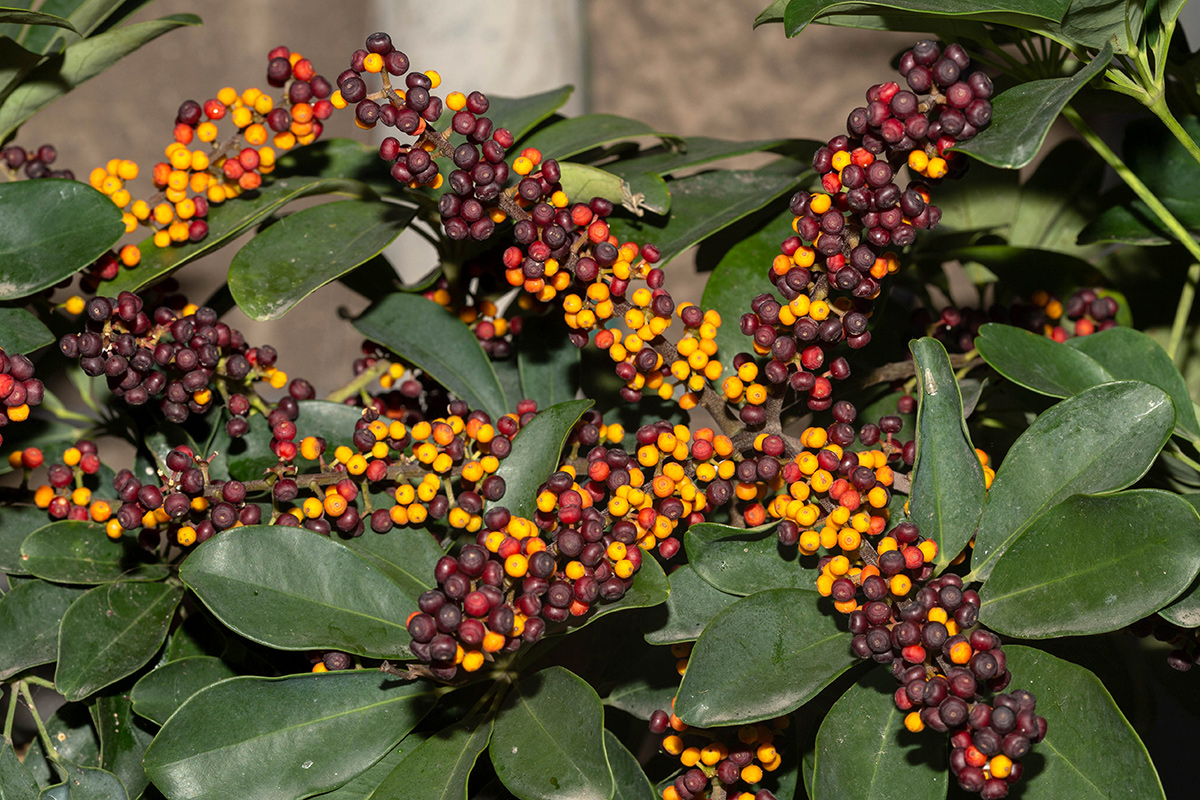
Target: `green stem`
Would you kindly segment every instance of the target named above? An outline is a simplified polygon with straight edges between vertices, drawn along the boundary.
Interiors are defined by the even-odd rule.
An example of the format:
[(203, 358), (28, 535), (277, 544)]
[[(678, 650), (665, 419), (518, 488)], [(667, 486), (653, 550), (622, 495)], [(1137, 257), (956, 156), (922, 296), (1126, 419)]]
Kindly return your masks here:
[(68, 774), (59, 754), (53, 743), (53, 741), (38, 712), (26, 680), (17, 681), (15, 689), (19, 690), (27, 705), (36, 727), (44, 748), (46, 757), (61, 772), (64, 780)]
[(1200, 464), (1193, 459), (1183, 453), (1177, 446), (1173, 446), (1170, 451), (1164, 451), (1164, 454), (1177, 460), (1187, 465), (1200, 474)]
[(51, 681), (32, 675), (28, 675), (23, 679), (27, 684), (39, 686), (53, 691), (57, 691), (55, 684)]
[(387, 372), (392, 362), (386, 359), (380, 359), (366, 369), (345, 385), (327, 395), (325, 400), (329, 402), (343, 402), (354, 395)]
[(12, 735), (14, 724), (17, 701), (17, 693), (15, 685), (10, 685), (10, 697), (4, 725), (3, 734), (4, 740), (9, 746), (13, 746), (13, 739)]
[(1200, 148), (1192, 138), (1176, 119), (1169, 109), (1164, 95), (1159, 93), (1152, 102), (1146, 104), (1148, 109), (1152, 111), (1196, 161), (1200, 164)]
[(1184, 286), (1182, 288), (1171, 330), (1167, 351), (1168, 356), (1177, 364), (1181, 366), (1182, 357), (1181, 346), (1195, 296), (1197, 283), (1200, 283), (1200, 263), (1193, 263), (1189, 268)]

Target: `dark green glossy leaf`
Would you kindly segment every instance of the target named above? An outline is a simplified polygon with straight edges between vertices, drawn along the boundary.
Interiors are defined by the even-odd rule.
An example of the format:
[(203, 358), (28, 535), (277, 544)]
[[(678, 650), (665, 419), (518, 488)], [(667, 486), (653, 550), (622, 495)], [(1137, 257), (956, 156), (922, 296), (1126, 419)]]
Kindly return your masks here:
[(517, 343), (517, 360), (520, 377), (522, 397), (537, 401), (538, 407), (544, 409), (562, 402), (575, 399), (580, 380), (580, 349), (571, 344), (566, 335), (567, 329), (560, 315), (555, 314), (543, 317), (527, 317)]
[(1105, 496), (1075, 495), (1039, 516), (999, 559), (981, 593), (980, 619), (998, 632), (1030, 640), (1114, 631), (1150, 615), (1182, 593), (1200, 573), (1200, 517), (1193, 506), (1177, 495), (1157, 490), (1133, 490)]
[(68, 776), (65, 782), (46, 788), (39, 796), (45, 800), (128, 800), (128, 794), (118, 778), (113, 774), (102, 769), (67, 765)]
[[(1200, 628), (1200, 581), (1194, 581), (1190, 587), (1172, 602), (1160, 610), (1159, 614), (1168, 621), (1183, 628)], [(1188, 494), (1180, 496), (1200, 512), (1200, 494)]]
[(0, 349), (8, 353), (30, 353), (55, 341), (54, 335), (34, 314), (23, 308), (0, 308)]
[(61, 705), (46, 722), (47, 730), (58, 754), (68, 763), (94, 767), (100, 765), (100, 742), (88, 709), (88, 704), (71, 702)]
[(724, 324), (718, 329), (716, 339), (724, 376), (735, 374), (733, 367), (734, 356), (751, 348), (750, 339), (742, 334), (735, 322), (745, 312), (753, 298), (763, 290), (762, 276), (780, 250), (780, 242), (794, 234), (790, 226), (795, 217), (786, 207), (759, 230), (735, 243), (721, 258), (705, 285), (701, 304), (704, 309), (715, 309), (721, 316)]
[(1074, 494), (1115, 491), (1129, 486), (1146, 473), (1173, 428), (1175, 415), (1169, 397), (1155, 386), (1134, 381), (1103, 384), (1066, 399), (1046, 411), (1024, 432), (1005, 456), (990, 490), (979, 524), (972, 560), (971, 579), (986, 579), (994, 567), (997, 559), (1042, 513)]
[(6, 679), (30, 667), (55, 661), (58, 656), (58, 636), (61, 619), (73, 602), (85, 592), (81, 589), (53, 584), (38, 580), (31, 580), (14, 586), (0, 598), (0, 680)]
[(0, 285), (0, 299), (20, 298), (52, 286), (93, 261), (123, 235), (120, 212), (108, 198), (85, 184), (61, 179), (43, 179), (8, 183), (0, 187), (0, 203), (6, 210), (0, 221), (0, 256), (4, 262), (4, 275)]
[(1200, 439), (1200, 429), (1190, 395), (1183, 377), (1160, 345), (1148, 335), (1127, 327), (1116, 327), (1087, 336), (1068, 340), (1068, 346), (1092, 358), (1117, 380), (1141, 380), (1158, 387), (1170, 396), (1176, 411), (1176, 431), (1195, 440)]
[(990, 125), (971, 140), (955, 147), (956, 151), (965, 152), (986, 163), (1007, 168), (1021, 168), (1035, 157), (1052, 125), (1065, 105), (1093, 78), (1102, 72), (1111, 60), (1113, 53), (1110, 42), (1106, 44), (1088, 65), (1070, 77), (1039, 80), (1022, 83), (1002, 93), (993, 99), (993, 117)]
[(473, 333), (454, 315), (420, 295), (393, 293), (369, 309), (354, 322), (354, 327), (360, 334), (387, 347), (401, 357), (419, 367), (472, 407), (486, 411), (495, 419), (507, 413), (509, 402), (499, 384), (490, 362)]
[(813, 592), (785, 588), (760, 592), (740, 600), (718, 615), (705, 629), (694, 648), (676, 698), (674, 712), (690, 725), (708, 727), (756, 722), (784, 714), (798, 708), (856, 662), (849, 649), (851, 634), (840, 630), (830, 610), (821, 608)]
[(364, 535), (345, 540), (343, 543), (358, 555), (368, 560), (410, 596), (415, 600), (422, 592), (435, 587), (433, 576), (436, 563), (443, 553), (436, 540), (429, 532), (422, 529), (412, 529), (399, 528), (382, 535), (368, 530)]
[(677, 658), (668, 647), (653, 647), (637, 648), (635, 643), (621, 648), (613, 660), (611, 668), (599, 679), (592, 679), (592, 684), (602, 691), (612, 682), (612, 687), (603, 698), (604, 705), (617, 708), (643, 720), (648, 720), (655, 710), (668, 708), (678, 688)]
[(1043, 26), (1046, 33), (1055, 40), (1075, 43), (1089, 49), (1099, 49), (1109, 43), (1116, 53), (1121, 54), (1129, 52), (1131, 46), (1136, 47), (1145, 21), (1145, 8), (1154, 4), (1129, 3), (1124, 0), (1089, 0), (1085, 2), (1073, 2), (1059, 23), (1052, 22)]
[(793, 147), (804, 155), (811, 155), (822, 143), (809, 140), (775, 139), (771, 140), (736, 141), (704, 137), (687, 137), (667, 143), (635, 158), (625, 159), (605, 166), (610, 171), (624, 176), (647, 172), (667, 176), (680, 170), (748, 153), (774, 150), (786, 146)]
[(168, 572), (166, 565), (148, 562), (151, 557), (132, 537), (126, 536), (115, 542), (106, 536), (103, 526), (86, 522), (62, 521), (39, 528), (27, 537), (21, 547), (21, 563), (30, 573), (49, 581), (80, 584), (98, 584), (116, 581), (160, 581)]
[(134, 686), (130, 694), (134, 712), (161, 725), (192, 695), (218, 681), (235, 676), (236, 672), (223, 660), (209, 656), (196, 656), (167, 662), (142, 677)]
[(540, 150), (544, 158), (562, 160), (590, 149), (614, 142), (645, 136), (664, 136), (645, 123), (611, 114), (586, 114), (580, 116), (564, 119), (541, 128), (521, 143), (521, 147), (531, 147)]
[(253, 319), (264, 321), (280, 318), (319, 288), (375, 257), (403, 231), (415, 214), (415, 209), (379, 201), (346, 200), (323, 204), (288, 215), (252, 239), (235, 256), (229, 270), (229, 287), (240, 308)]
[(573, 92), (574, 87), (569, 85), (564, 86), (534, 95), (515, 98), (489, 96), (490, 103), (487, 115), (493, 122), (495, 128), (507, 128), (518, 141), (538, 124), (549, 117), (568, 100)]
[(17, 44), (10, 36), (14, 33), (9, 26), (0, 23), (0, 103), (13, 90), (19, 85), (21, 79), (41, 61), (41, 56)]
[(149, 780), (142, 765), (143, 754), (154, 737), (150, 724), (134, 715), (128, 693), (113, 693), (98, 697), (92, 710), (100, 740), (101, 767), (116, 775), (130, 794), (137, 798), (148, 787)]
[(774, 530), (774, 523), (751, 530), (712, 523), (703, 523), (690, 527), (683, 537), (690, 564), (698, 575), (723, 593), (743, 596), (773, 588), (792, 588), (816, 595), (816, 574), (807, 570), (796, 546), (785, 547), (780, 544)]
[(1073, 800), (1106, 800), (1113, 797), (1166, 798), (1147, 750), (1102, 683), (1088, 670), (1035, 649), (1016, 645), (1006, 645), (1007, 666), (1014, 678), (1007, 690), (1026, 689), (1037, 696), (1037, 713), (1047, 718), (1048, 732), (1044, 740), (1034, 745), (1030, 758), (1040, 760), (1042, 766), (1024, 788), (1021, 796), (1027, 800), (1046, 800), (1069, 797)]
[(737, 596), (722, 592), (700, 577), (691, 564), (685, 564), (669, 574), (670, 593), (661, 610), (647, 621), (644, 637), (647, 642), (658, 645), (696, 640), (706, 626), (715, 616), (737, 600)]
[(55, 674), (56, 689), (70, 700), (79, 700), (137, 670), (149, 661), (162, 645), (175, 609), (183, 595), (183, 588), (163, 583), (118, 582), (93, 588), (74, 602), (63, 617), (60, 629), (58, 665)]
[(62, 28), (78, 34), (73, 25), (66, 19), (52, 14), (11, 7), (1, 7), (0, 12), (0, 23), (19, 25), (47, 25)]
[(562, 667), (553, 667), (521, 679), (510, 692), (495, 720), (489, 754), (497, 774), (506, 787), (521, 800), (555, 800), (566, 796), (582, 800), (607, 800), (614, 795), (614, 779), (606, 758), (603, 736), (603, 708), (597, 695), (587, 683)]
[(380, 783), (410, 754), (427, 738), (428, 734), (412, 732), (380, 759), (364, 771), (333, 791), (318, 795), (322, 800), (368, 800)]
[(114, 280), (102, 282), (97, 292), (113, 297), (123, 291), (135, 292), (162, 279), (186, 264), (225, 245), (290, 202), (301, 197), (348, 189), (361, 191), (362, 185), (356, 181), (337, 177), (284, 176), (276, 178), (253, 192), (244, 194), (235, 200), (211, 207), (208, 215), (209, 232), (205, 239), (197, 243), (188, 242), (164, 248), (156, 247), (150, 236), (140, 243), (141, 261), (135, 270), (122, 269)]
[(657, 794), (637, 759), (613, 733), (606, 729), (604, 733), (604, 744), (608, 762), (613, 775), (615, 789), (612, 800), (656, 800), (662, 796)]
[(514, 516), (532, 518), (536, 510), (536, 495), (538, 487), (558, 468), (563, 447), (571, 429), (582, 415), (593, 403), (589, 400), (571, 400), (539, 411), (533, 420), (521, 429), (513, 439), (512, 452), (502, 462), (496, 473), (506, 481), (506, 492), (498, 503), (509, 509)]
[(952, 366), (942, 344), (931, 337), (909, 342), (918, 371), (919, 403), (917, 415), (917, 459), (914, 467), (910, 497), (910, 518), (920, 529), (923, 536), (934, 540), (938, 546), (937, 569), (945, 569), (972, 537), (985, 499), (984, 474), (964, 420), (962, 399)]
[(946, 748), (941, 742), (930, 741), (930, 737), (908, 732), (903, 723), (905, 712), (898, 710), (891, 697), (897, 683), (884, 669), (873, 669), (847, 690), (828, 712), (816, 736), (813, 796), (821, 799), (839, 797), (846, 786), (854, 786), (854, 796), (863, 800), (944, 800), (948, 787)]
[(182, 26), (200, 24), (200, 18), (191, 14), (177, 14), (155, 20), (127, 25), (71, 44), (61, 53), (52, 56), (34, 69), (0, 106), (0, 141), (4, 140), (18, 127), (35, 113), (86, 81), (104, 71), (125, 56), (161, 35)]
[[(787, 37), (794, 37), (818, 17), (824, 14), (837, 11), (839, 7), (846, 6), (906, 10), (931, 15), (949, 15), (997, 13), (1002, 14), (1022, 14), (1056, 21), (1062, 19), (1070, 0), (1051, 0), (1044, 2), (1037, 0), (993, 0), (989, 2), (966, 5), (949, 0), (860, 0), (789, 0), (783, 12), (783, 20)], [(779, 12), (775, 5), (760, 14), (760, 23), (773, 21)]]
[(0, 800), (37, 800), (39, 793), (39, 788), (32, 774), (18, 759), (12, 746), (7, 741), (0, 741)]
[(468, 779), (476, 761), (487, 745), (492, 732), (493, 720), (487, 716), (473, 716), (429, 737), (401, 761), (370, 796), (371, 800), (388, 800), (399, 797), (409, 800), (450, 800), (458, 797), (466, 800)]
[(1116, 380), (1115, 376), (1080, 349), (1073, 348), (1014, 326), (990, 323), (981, 327), (975, 341), (976, 348), (987, 363), (1011, 381), (1038, 393), (1056, 397), (1067, 397), (1099, 384)]
[(409, 639), (405, 625), (406, 617), (417, 608), (414, 599), (371, 563), (340, 542), (304, 529), (265, 525), (235, 528), (196, 547), (180, 568), (180, 578), (193, 590), (220, 621), (248, 639), (281, 649), (338, 649), (370, 657), (393, 658), (405, 652)]
[(257, 800), (288, 800), (335, 788), (373, 764), (410, 731), (433, 706), (435, 686), (422, 682), (403, 683), (376, 671), (366, 670), (274, 678), (238, 677), (215, 684), (190, 697), (169, 720), (147, 750), (144, 764), (154, 784), (168, 797), (187, 797), (196, 800), (226, 800), (231, 797), (253, 797)]
[(672, 181), (668, 184), (672, 198), (669, 214), (663, 220), (644, 218), (636, 220), (615, 217), (610, 219), (610, 228), (619, 239), (652, 242), (661, 249), (664, 264), (690, 247), (758, 209), (792, 189), (808, 176), (808, 171), (797, 161), (782, 159), (757, 170), (723, 170), (707, 172)]

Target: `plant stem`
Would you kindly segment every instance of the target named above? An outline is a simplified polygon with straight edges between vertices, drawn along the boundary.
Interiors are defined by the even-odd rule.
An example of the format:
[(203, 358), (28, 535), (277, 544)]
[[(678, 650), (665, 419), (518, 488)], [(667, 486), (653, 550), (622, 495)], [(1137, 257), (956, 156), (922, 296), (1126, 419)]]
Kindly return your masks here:
[[(1107, 145), (1083, 119), (1072, 106), (1068, 105), (1063, 108), (1063, 115), (1081, 134), (1088, 143), (1150, 209), (1168, 231), (1176, 237), (1196, 262), (1200, 262), (1200, 245), (1157, 197)], [(1195, 285), (1200, 276), (1199, 268), (1194, 264), (1189, 270), (1186, 283), (1182, 290), (1172, 327), (1171, 349), (1167, 352), (1173, 359), (1176, 355), (1183, 331), (1190, 313), (1195, 293)]]
[(10, 685), (10, 697), (4, 725), (3, 734), (4, 741), (10, 746), (14, 745), (12, 735), (14, 724), (17, 701), (17, 691), (15, 685)]
[(1200, 283), (1200, 262), (1195, 262), (1189, 267), (1185, 283), (1182, 288), (1171, 330), (1167, 351), (1168, 355), (1178, 366), (1182, 360), (1181, 347), (1191, 309), (1195, 296), (1197, 283)]
[(350, 382), (328, 394), (325, 398), (326, 401), (340, 403), (351, 397), (388, 371), (392, 362), (386, 359), (379, 359), (375, 363), (353, 378)]
[(49, 689), (53, 691), (57, 691), (55, 684), (51, 681), (32, 675), (28, 675), (23, 680), (28, 684), (38, 686)]
[(1147, 108), (1162, 122), (1175, 137), (1178, 142), (1185, 148), (1195, 161), (1200, 162), (1200, 148), (1178, 121), (1171, 112), (1167, 104), (1164, 94), (1158, 93), (1152, 102), (1146, 103)]
[(26, 679), (16, 682), (15, 689), (19, 690), (27, 705), (42, 741), (46, 756), (55, 767), (61, 772), (64, 780), (68, 774), (62, 762), (61, 757), (54, 745), (53, 741), (38, 712)]

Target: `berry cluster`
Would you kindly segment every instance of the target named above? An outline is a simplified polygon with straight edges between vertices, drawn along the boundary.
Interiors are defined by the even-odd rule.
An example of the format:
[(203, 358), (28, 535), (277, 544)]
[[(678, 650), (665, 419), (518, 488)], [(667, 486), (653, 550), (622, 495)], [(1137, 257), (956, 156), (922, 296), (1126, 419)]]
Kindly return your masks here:
[[(1023, 772), (1019, 761), (1046, 732), (1045, 718), (1036, 716), (1034, 695), (1023, 690), (984, 701), (985, 694), (1004, 691), (1011, 679), (998, 636), (977, 626), (980, 599), (974, 590), (964, 589), (960, 577), (948, 573), (923, 585), (910, 599), (886, 602), (882, 585), (873, 593), (863, 581), (868, 603), (848, 616), (854, 654), (890, 665), (900, 686), (893, 695), (897, 708), (906, 713), (905, 728), (916, 733), (928, 728), (951, 735), (951, 767), (963, 790), (978, 792), (988, 800), (1004, 797)], [(916, 527), (904, 522), (895, 531), (897, 538), (917, 538)]]
[[(718, 788), (731, 800), (775, 800), (774, 794), (766, 789), (751, 791), (766, 775), (778, 769), (782, 763), (782, 757), (777, 748), (776, 737), (790, 726), (790, 718), (786, 716), (776, 718), (769, 724), (745, 725), (733, 730), (693, 730), (672, 712), (660, 709), (653, 712), (649, 721), (650, 733), (664, 736), (660, 745), (663, 751), (678, 758), (684, 770), (662, 793), (663, 800), (691, 800), (698, 797), (706, 797)], [(691, 647), (691, 643), (672, 645), (672, 651), (679, 659), (680, 673), (685, 669)]]
[(1152, 636), (1159, 641), (1170, 644), (1173, 648), (1166, 658), (1167, 664), (1174, 669), (1183, 672), (1189, 671), (1193, 666), (1200, 666), (1200, 628), (1185, 628), (1167, 621), (1160, 616), (1156, 615), (1137, 622), (1128, 629), (1141, 639)]
[(49, 144), (45, 144), (36, 149), (27, 150), (18, 145), (11, 144), (0, 149), (0, 163), (7, 167), (10, 180), (17, 178), (17, 171), (23, 167), (24, 174), (28, 179), (55, 178), (74, 180), (74, 173), (68, 169), (50, 169), (57, 157), (57, 149)]
[[(34, 376), (34, 365), (26, 356), (18, 353), (7, 354), (0, 348), (0, 409), (0, 429), (12, 422), (23, 422), (28, 418), (31, 408), (41, 404), (44, 397), (44, 387), (42, 381)], [(0, 444), (4, 438), (0, 436)]]
[[(332, 87), (302, 55), (282, 46), (268, 52), (267, 83), (283, 90), (278, 100), (254, 86), (239, 93), (231, 87), (222, 88), (215, 97), (201, 103), (189, 99), (180, 105), (174, 125), (173, 142), (163, 151), (167, 161), (156, 163), (151, 174), (157, 194), (148, 200), (134, 200), (126, 184), (140, 175), (135, 161), (115, 159), (91, 171), (88, 183), (111, 198), (122, 211), (127, 234), (146, 224), (154, 230), (153, 243), (161, 248), (180, 243), (202, 241), (208, 234), (208, 207), (260, 187), (264, 176), (275, 170), (276, 153), (315, 141), (322, 131), (322, 120), (333, 114)], [(114, 278), (119, 263), (132, 268), (140, 262), (140, 249), (129, 244), (93, 270), (101, 280)], [(237, 131), (224, 142), (218, 142), (220, 120), (228, 117)]]
[[(106, 523), (112, 515), (112, 505), (108, 500), (94, 497), (92, 491), (84, 484), (85, 476), (96, 475), (101, 465), (96, 444), (88, 440), (79, 440), (64, 450), (61, 461), (47, 466), (47, 484), (39, 485), (34, 493), (34, 505), (47, 511), (52, 520), (67, 519), (81, 521), (91, 520), (98, 523)], [(45, 454), (38, 448), (30, 447), (9, 454), (9, 464), (15, 468), (23, 468), (28, 471), (42, 466), (45, 461)]]
[[(249, 348), (240, 332), (219, 321), (214, 310), (189, 304), (179, 296), (147, 315), (142, 298), (124, 291), (117, 298), (95, 297), (86, 303), (87, 329), (81, 334), (66, 334), (59, 340), (59, 349), (67, 358), (78, 359), (85, 374), (92, 376), (105, 375), (114, 394), (135, 407), (161, 396), (161, 411), (169, 421), (181, 423), (192, 413), (203, 414), (212, 408), (217, 395), (224, 396), (235, 419), (250, 412), (250, 402), (244, 395), (230, 394), (230, 389), (247, 387), (251, 381), (266, 381), (274, 388), (284, 388), (288, 376), (274, 367), (276, 352), (270, 347)], [(229, 433), (245, 432), (244, 420), (240, 426), (231, 421)]]

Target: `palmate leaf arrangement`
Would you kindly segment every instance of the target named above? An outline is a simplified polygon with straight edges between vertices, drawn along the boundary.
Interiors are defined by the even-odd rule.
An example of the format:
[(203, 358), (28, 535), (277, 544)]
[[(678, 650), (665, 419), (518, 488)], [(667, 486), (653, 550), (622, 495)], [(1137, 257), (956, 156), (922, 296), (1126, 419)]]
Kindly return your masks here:
[[(1199, 656), (1199, 423), (1189, 390), (1200, 378), (1188, 323), (1200, 267), (1195, 60), (1175, 22), (1183, 5), (1055, 0), (845, 2), (777, 0), (754, 21), (799, 37), (811, 23), (914, 32), (914, 42), (827, 142), (683, 139), (613, 115), (559, 116), (571, 88), (515, 99), (452, 90), (383, 33), (372, 34), (335, 79), (284, 46), (268, 53), (266, 90), (223, 88), (205, 102), (184, 101), (148, 197), (135, 200), (139, 165), (117, 158), (77, 182), (52, 147), (13, 143), (22, 121), (144, 43), (197, 17), (126, 23), (127, 5), (114, 1), (0, 9), (0, 142), (10, 181), (0, 187), (2, 441), (11, 478), (0, 505), (0, 676), (9, 691), (0, 763), (0, 798), (707, 798), (985, 797), (1165, 797), (1155, 765), (1125, 713), (1137, 709), (1127, 690), (1160, 664), (1172, 690)], [(366, 342), (349, 382), (324, 396), (220, 318), (235, 305), (255, 320), (277, 319), (333, 280), (373, 301), (351, 326)], [(179, 296), (173, 273), (252, 230), (219, 293), (201, 303)], [(416, 286), (400, 283), (380, 252), (405, 231), (435, 242), (442, 264)], [(711, 271), (700, 306), (674, 301), (663, 266), (696, 244)], [(392, 127), (379, 147), (321, 138), (323, 119), (353, 112), (360, 128)], [(1084, 117), (1099, 101), (1134, 115), (1120, 149), (1095, 134)], [(1020, 178), (1060, 116), (1079, 132)], [(722, 169), (720, 161), (751, 152), (775, 157), (757, 170)], [(134, 463), (108, 466), (106, 437), (134, 444)], [(14, 741), (17, 706), (33, 711), (37, 738)], [(32, 694), (53, 691), (66, 703), (44, 720)], [(291, 200), (336, 193), (340, 198), (292, 211)], [(53, 393), (71, 388), (88, 410), (72, 411)]]

